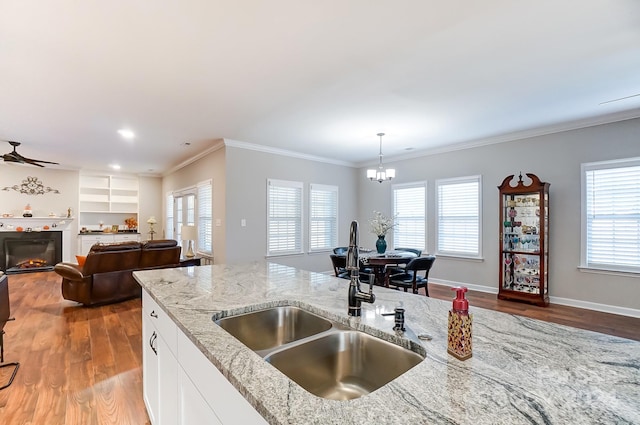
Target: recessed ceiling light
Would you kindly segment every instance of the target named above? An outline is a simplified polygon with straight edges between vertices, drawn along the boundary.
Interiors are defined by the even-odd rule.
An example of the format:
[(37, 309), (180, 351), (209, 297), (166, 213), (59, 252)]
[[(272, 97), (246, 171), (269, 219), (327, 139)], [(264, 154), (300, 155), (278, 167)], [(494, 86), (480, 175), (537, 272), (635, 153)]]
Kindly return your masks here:
[(117, 131), (124, 139), (131, 140), (135, 137), (135, 135), (132, 130), (126, 129), (121, 129)]
[(120, 170), (121, 168), (121, 166), (117, 164), (110, 164), (109, 167), (115, 170)]

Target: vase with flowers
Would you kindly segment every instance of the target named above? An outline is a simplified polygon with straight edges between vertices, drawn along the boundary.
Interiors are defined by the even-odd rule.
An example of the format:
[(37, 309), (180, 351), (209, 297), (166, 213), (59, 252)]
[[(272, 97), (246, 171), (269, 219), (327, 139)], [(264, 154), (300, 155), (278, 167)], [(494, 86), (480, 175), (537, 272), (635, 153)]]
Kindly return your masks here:
[(384, 254), (385, 250), (386, 252), (387, 244), (385, 238), (388, 231), (395, 227), (394, 218), (390, 217), (386, 217), (385, 215), (378, 211), (374, 211), (374, 216), (369, 220), (370, 228), (370, 232), (378, 236), (378, 240), (376, 242), (376, 249), (379, 254)]
[(132, 231), (136, 229), (138, 225), (138, 223), (136, 217), (130, 217), (124, 220), (124, 221), (129, 231)]

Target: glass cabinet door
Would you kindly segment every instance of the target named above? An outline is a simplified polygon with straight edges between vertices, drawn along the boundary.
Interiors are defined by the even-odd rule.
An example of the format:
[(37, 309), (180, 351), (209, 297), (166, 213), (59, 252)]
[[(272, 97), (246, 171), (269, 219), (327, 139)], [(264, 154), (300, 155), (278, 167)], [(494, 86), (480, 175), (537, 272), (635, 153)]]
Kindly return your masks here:
[(531, 181), (531, 185), (525, 186), (520, 175), (517, 187), (510, 186), (513, 176), (508, 176), (499, 188), (501, 192), (500, 199), (501, 230), (500, 237), (500, 277), (499, 298), (526, 301), (544, 305), (548, 304), (548, 288), (546, 276), (547, 270), (547, 245), (545, 240), (548, 232), (548, 183), (542, 183), (535, 175), (527, 174)]

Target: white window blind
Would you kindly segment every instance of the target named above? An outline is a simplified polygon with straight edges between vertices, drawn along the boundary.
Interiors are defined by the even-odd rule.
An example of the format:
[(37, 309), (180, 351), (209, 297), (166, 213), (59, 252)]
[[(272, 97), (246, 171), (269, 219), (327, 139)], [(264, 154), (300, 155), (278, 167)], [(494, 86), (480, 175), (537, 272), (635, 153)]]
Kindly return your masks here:
[(394, 248), (402, 247), (424, 250), (426, 246), (426, 233), (425, 229), (426, 211), (426, 187), (424, 182), (419, 184), (401, 185), (395, 185), (393, 188), (393, 206), (396, 226), (393, 230), (393, 244)]
[(267, 184), (268, 220), (267, 227), (267, 255), (272, 255), (293, 254), (302, 253), (302, 197), (303, 187), (303, 183), (268, 179)]
[(338, 236), (338, 187), (315, 184), (310, 184), (310, 206), (309, 229), (309, 251), (328, 250), (337, 246)]
[(582, 164), (584, 205), (583, 220), (582, 265), (587, 267), (623, 271), (640, 272), (640, 157), (629, 160)]
[(481, 176), (460, 178), (439, 180), (436, 182), (437, 194), (437, 248), (439, 253), (461, 256), (474, 257), (480, 257), (481, 217), (480, 200)]
[(213, 215), (212, 182), (209, 180), (204, 182), (198, 183), (197, 188), (198, 212), (198, 240), (197, 247), (198, 251), (207, 254), (212, 254)]
[(168, 193), (166, 197), (166, 210), (165, 233), (165, 239), (174, 239), (174, 226), (173, 228), (174, 222), (174, 198), (172, 193)]

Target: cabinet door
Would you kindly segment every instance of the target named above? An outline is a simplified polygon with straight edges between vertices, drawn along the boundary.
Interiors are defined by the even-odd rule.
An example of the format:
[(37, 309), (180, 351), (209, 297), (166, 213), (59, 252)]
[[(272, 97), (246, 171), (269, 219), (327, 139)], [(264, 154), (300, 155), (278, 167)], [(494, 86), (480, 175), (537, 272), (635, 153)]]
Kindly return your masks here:
[[(180, 366), (190, 380), (204, 397), (205, 401), (223, 424), (264, 425), (268, 424), (254, 408), (209, 360), (188, 338), (183, 332), (178, 332), (178, 355)], [(184, 422), (189, 425), (192, 422)]]
[(94, 244), (99, 243), (114, 243), (114, 235), (90, 235), (88, 236), (80, 236), (81, 242), (81, 255), (87, 255), (90, 249)]
[[(158, 338), (157, 350), (158, 352), (157, 374), (158, 378), (159, 402), (159, 424), (164, 425), (171, 425), (175, 424), (178, 417), (178, 401), (176, 396), (178, 387), (178, 364), (176, 359), (161, 334)], [(195, 424), (199, 422), (187, 422)]]
[(181, 425), (201, 424), (216, 425), (223, 425), (202, 395), (197, 389), (194, 384), (180, 367), (178, 374), (179, 421), (177, 423)]
[(159, 425), (159, 413), (158, 409), (159, 405), (159, 384), (157, 346), (157, 342), (158, 336), (155, 328), (147, 317), (143, 317), (142, 340), (143, 345), (142, 349), (143, 353), (143, 397), (152, 425)]

